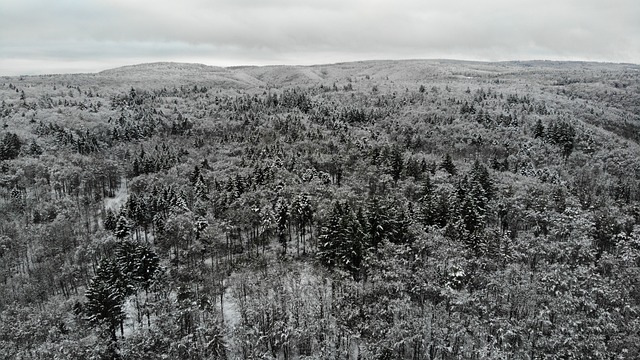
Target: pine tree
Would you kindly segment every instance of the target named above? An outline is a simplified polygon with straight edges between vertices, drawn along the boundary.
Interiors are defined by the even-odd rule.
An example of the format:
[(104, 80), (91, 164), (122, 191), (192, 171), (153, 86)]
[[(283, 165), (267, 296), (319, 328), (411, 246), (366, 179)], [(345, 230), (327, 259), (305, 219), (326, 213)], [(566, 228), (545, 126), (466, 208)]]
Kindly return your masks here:
[(446, 154), (443, 160), (440, 165), (441, 170), (442, 169), (451, 175), (455, 175), (457, 174), (457, 170), (449, 154)]
[(123, 290), (124, 296), (132, 295), (136, 291), (142, 289), (148, 289), (160, 270), (158, 256), (153, 252), (147, 249), (145, 246), (128, 241), (124, 241), (118, 245), (115, 254), (115, 260), (119, 270), (125, 280), (126, 284)]
[(333, 206), (329, 218), (321, 228), (319, 236), (318, 257), (323, 264), (330, 269), (337, 267), (340, 263), (339, 261), (340, 245), (341, 241), (345, 236), (344, 231), (341, 227), (342, 219), (344, 215), (343, 205), (338, 201)]
[(436, 206), (437, 204), (433, 186), (429, 175), (427, 175), (423, 182), (419, 193), (418, 206), (416, 218), (419, 222), (426, 226), (432, 226), (436, 224)]
[(205, 217), (201, 216), (197, 216), (195, 220), (196, 239), (200, 239), (201, 234), (208, 228), (209, 224), (209, 223)]
[(131, 229), (138, 229), (138, 227), (146, 225), (146, 214), (147, 212), (144, 205), (144, 199), (132, 193), (127, 200), (125, 206), (127, 217), (130, 221), (129, 225)]
[(399, 244), (408, 244), (411, 240), (409, 232), (410, 219), (407, 215), (405, 210), (400, 207), (396, 206), (392, 206), (387, 209), (390, 215), (390, 223), (388, 227), (391, 230), (385, 235), (392, 243)]
[(16, 134), (8, 132), (5, 135), (0, 145), (0, 160), (8, 160), (16, 158), (19, 154), (22, 146), (22, 142)]
[(318, 254), (320, 261), (326, 266), (331, 269), (338, 268), (349, 272), (355, 280), (360, 279), (360, 274), (366, 249), (365, 236), (365, 232), (357, 218), (347, 203), (336, 202), (333, 207), (331, 214), (325, 226), (322, 227), (320, 234), (320, 242)]
[(576, 132), (575, 128), (570, 124), (564, 121), (557, 121), (550, 124), (545, 134), (545, 140), (561, 148), (564, 156), (567, 157), (572, 153), (574, 147)]
[(287, 248), (288, 240), (287, 238), (290, 221), (290, 214), (288, 205), (284, 199), (280, 199), (276, 205), (276, 210), (275, 208), (276, 215), (276, 219), (278, 235), (278, 239), (282, 247), (283, 254), (287, 254)]
[(426, 174), (426, 176), (422, 182), (419, 195), (421, 198), (426, 196), (427, 197), (433, 197), (434, 195), (434, 187), (430, 176)]
[(387, 228), (389, 224), (388, 213), (379, 198), (373, 197), (367, 203), (366, 219), (367, 221), (366, 226), (367, 242), (371, 248), (375, 248), (385, 239), (385, 235), (390, 229)]
[(479, 182), (464, 176), (459, 182), (456, 187), (453, 221), (452, 225), (449, 229), (449, 237), (464, 242), (468, 249), (472, 251), (475, 256), (479, 256), (485, 253), (487, 248), (487, 238), (485, 232), (485, 216), (487, 209), (487, 200), (484, 189)]
[(542, 138), (544, 135), (545, 129), (540, 119), (538, 119), (533, 130), (534, 138)]
[(114, 235), (119, 239), (123, 239), (127, 237), (130, 233), (131, 227), (130, 223), (126, 216), (123, 214), (121, 214), (118, 219), (116, 223), (116, 225), (113, 231), (114, 231)]
[(307, 194), (297, 195), (291, 205), (291, 216), (292, 220), (296, 225), (298, 229), (299, 234), (303, 241), (303, 253), (306, 251), (304, 243), (306, 240), (307, 228), (311, 223), (313, 214), (313, 210), (309, 201)]
[(200, 174), (194, 184), (194, 188), (195, 192), (197, 198), (203, 201), (207, 201), (209, 200), (208, 193), (209, 195), (209, 190), (205, 183), (203, 178)]
[(349, 271), (354, 279), (357, 281), (361, 279), (361, 271), (364, 260), (364, 256), (367, 246), (365, 239), (364, 229), (361, 225), (362, 215), (356, 217), (354, 213), (350, 213), (344, 218), (345, 222), (344, 224), (347, 228), (347, 237), (343, 241), (343, 261), (345, 270)]
[(189, 180), (191, 185), (194, 186), (195, 186), (196, 183), (199, 178), (200, 180), (201, 174), (199, 167), (196, 165), (193, 172), (189, 174)]
[(116, 331), (119, 325), (122, 330), (122, 324), (126, 316), (123, 309), (123, 305), (127, 298), (141, 289), (148, 290), (160, 272), (159, 259), (157, 255), (143, 246), (127, 241), (123, 241), (117, 245), (114, 259), (106, 258), (101, 261), (94, 276), (90, 281), (85, 294), (87, 301), (82, 307), (88, 321), (92, 324), (98, 326), (105, 325), (109, 332), (109, 337), (112, 343), (116, 343)]
[(398, 146), (395, 146), (392, 148), (390, 161), (391, 169), (391, 174), (395, 184), (401, 177), (404, 168), (404, 161), (402, 152)]
[(117, 221), (115, 214), (111, 209), (107, 209), (104, 222), (104, 226), (105, 230), (112, 231), (114, 231), (116, 227)]
[(489, 172), (486, 166), (485, 166), (477, 160), (476, 160), (471, 171), (470, 176), (471, 181), (480, 184), (484, 192), (484, 196), (489, 200), (493, 198), (495, 190), (493, 182), (491, 179)]
[(448, 224), (450, 216), (450, 202), (449, 195), (445, 193), (441, 193), (437, 198), (434, 215), (434, 224), (442, 228)]
[(123, 309), (123, 305), (125, 296), (122, 290), (124, 281), (115, 261), (108, 259), (104, 259), (101, 263), (98, 268), (95, 276), (91, 280), (85, 293), (87, 301), (83, 308), (89, 322), (95, 325), (106, 325), (109, 332), (109, 336), (112, 342), (116, 343), (116, 330), (120, 324), (124, 321), (125, 315)]

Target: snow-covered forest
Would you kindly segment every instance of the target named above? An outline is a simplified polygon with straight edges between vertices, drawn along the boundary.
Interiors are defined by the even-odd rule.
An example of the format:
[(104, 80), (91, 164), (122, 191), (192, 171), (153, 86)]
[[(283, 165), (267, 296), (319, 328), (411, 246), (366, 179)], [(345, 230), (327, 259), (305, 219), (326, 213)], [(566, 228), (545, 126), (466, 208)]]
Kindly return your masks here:
[(92, 74), (0, 77), (0, 359), (27, 359), (633, 359), (640, 355), (640, 65), (565, 62), (375, 61), (327, 65), (218, 68), (193, 64), (161, 63), (130, 66)]

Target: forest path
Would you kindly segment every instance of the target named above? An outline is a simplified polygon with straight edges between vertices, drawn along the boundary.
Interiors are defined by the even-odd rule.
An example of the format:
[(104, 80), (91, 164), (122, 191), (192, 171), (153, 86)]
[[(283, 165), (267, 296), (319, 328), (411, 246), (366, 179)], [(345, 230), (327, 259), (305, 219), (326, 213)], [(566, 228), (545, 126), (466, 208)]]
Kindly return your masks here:
[(114, 197), (110, 198), (104, 198), (104, 204), (105, 208), (115, 211), (119, 209), (126, 201), (128, 196), (128, 191), (127, 187), (126, 178), (122, 178), (121, 181), (120, 186), (116, 193)]
[(222, 312), (224, 323), (224, 327), (226, 330), (224, 333), (224, 341), (227, 345), (227, 349), (230, 351), (230, 359), (240, 358), (239, 348), (235, 343), (234, 338), (235, 340), (234, 332), (236, 327), (241, 321), (241, 316), (239, 308), (235, 298), (232, 293), (232, 288), (228, 283), (228, 279), (225, 279)]

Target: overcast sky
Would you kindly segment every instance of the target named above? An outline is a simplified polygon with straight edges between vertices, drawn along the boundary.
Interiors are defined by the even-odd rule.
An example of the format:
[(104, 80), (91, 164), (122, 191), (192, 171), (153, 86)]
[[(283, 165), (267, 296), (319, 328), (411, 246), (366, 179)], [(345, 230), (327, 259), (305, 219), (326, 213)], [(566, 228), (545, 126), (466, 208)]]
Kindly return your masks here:
[(194, 62), (215, 65), (315, 64), (372, 59), (442, 58), (492, 61), (538, 59), (584, 60), (640, 63), (640, 0), (309, 0), (0, 0), (0, 75), (82, 72), (93, 72), (124, 65), (161, 61)]

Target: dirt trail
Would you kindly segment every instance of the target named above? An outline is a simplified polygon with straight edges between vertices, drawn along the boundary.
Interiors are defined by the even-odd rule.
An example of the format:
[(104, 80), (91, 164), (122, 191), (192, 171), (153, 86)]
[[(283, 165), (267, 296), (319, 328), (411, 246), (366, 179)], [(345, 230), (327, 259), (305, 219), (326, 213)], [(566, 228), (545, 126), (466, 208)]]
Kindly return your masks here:
[(120, 186), (116, 193), (114, 197), (110, 198), (104, 198), (104, 204), (105, 208), (115, 211), (119, 209), (126, 201), (128, 196), (126, 180), (124, 177), (121, 181)]
[[(231, 358), (235, 358), (241, 354), (238, 353), (239, 349), (234, 342), (234, 332), (236, 327), (241, 321), (241, 315), (235, 298), (232, 294), (232, 287), (228, 283), (229, 279), (225, 279), (225, 291), (223, 297), (223, 315), (225, 331), (224, 332), (224, 340), (227, 345), (227, 349), (230, 351)], [(217, 306), (220, 306), (219, 302)]]

